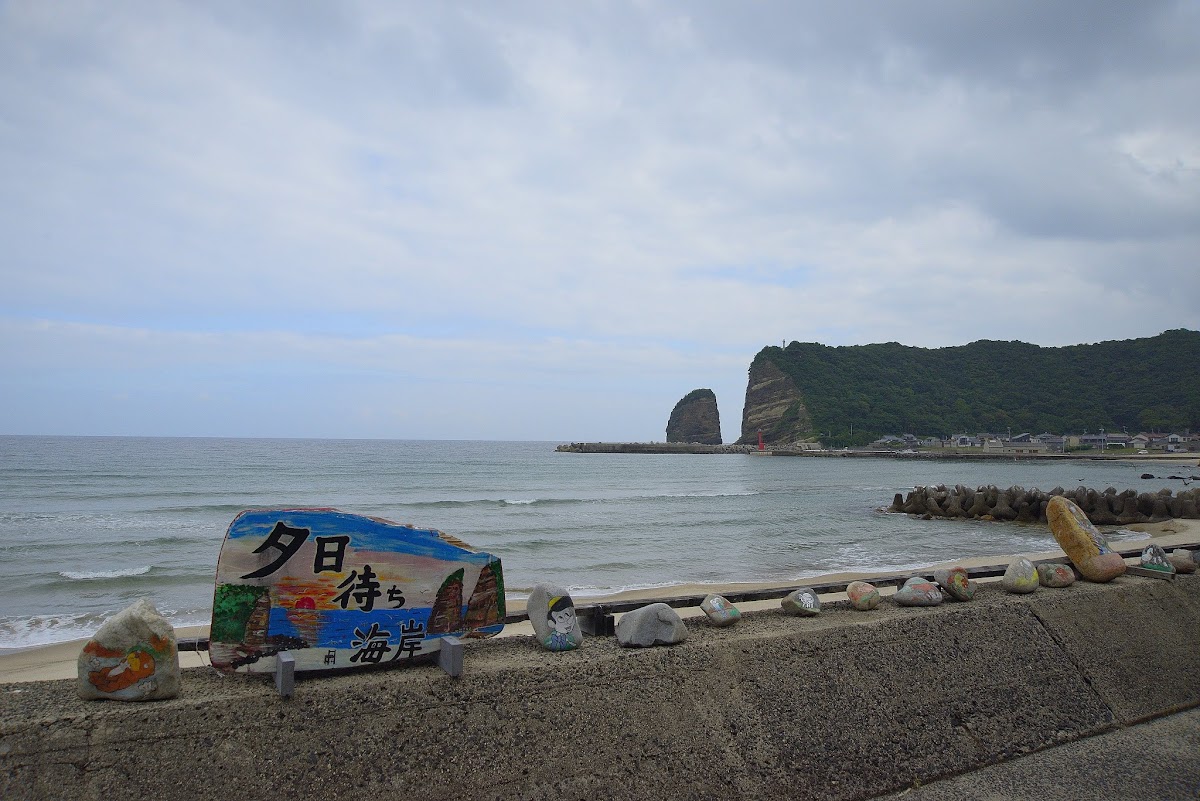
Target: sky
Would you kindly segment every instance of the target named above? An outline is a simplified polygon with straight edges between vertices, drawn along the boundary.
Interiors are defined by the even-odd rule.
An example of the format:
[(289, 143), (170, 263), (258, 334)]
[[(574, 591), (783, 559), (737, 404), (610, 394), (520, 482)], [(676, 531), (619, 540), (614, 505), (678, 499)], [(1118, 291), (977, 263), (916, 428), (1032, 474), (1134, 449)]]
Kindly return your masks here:
[(892, 342), (935, 349), (989, 338), (1056, 346), (1142, 337), (1200, 322), (1200, 1), (910, 0), (906, 2), (320, 2), (0, 1), (0, 433), (662, 442), (672, 406), (696, 387), (716, 392), (725, 441), (738, 438), (749, 363), (762, 347), (796, 340), (837, 346)]

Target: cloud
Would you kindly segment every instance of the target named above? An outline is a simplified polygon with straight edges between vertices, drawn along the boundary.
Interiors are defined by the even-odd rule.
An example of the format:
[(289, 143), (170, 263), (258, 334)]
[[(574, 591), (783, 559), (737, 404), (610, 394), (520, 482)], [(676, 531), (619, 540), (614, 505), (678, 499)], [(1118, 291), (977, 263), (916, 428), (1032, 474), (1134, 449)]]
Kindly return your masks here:
[[(735, 436), (747, 364), (759, 347), (783, 340), (946, 346), (990, 337), (1059, 345), (1200, 327), (1200, 312), (1186, 299), (1200, 296), (1200, 111), (1184, 100), (1200, 93), (1200, 13), (1191, 2), (959, 4), (926, 0), (897, 6), (768, 2), (741, 8), (706, 1), (669, 8), (647, 3), (383, 4), (8, 3), (0, 7), (0, 172), (6, 189), (0, 221), (0, 327), (48, 361), (20, 356), (15, 339), (2, 350), (25, 394), (5, 410), (16, 431), (54, 428), (38, 400), (85, 373), (106, 398), (100, 364), (120, 377), (127, 404), (158, 375), (172, 374), (180, 413), (168, 422), (153, 404), (107, 428), (103, 403), (92, 412), (96, 428), (185, 430), (192, 397), (219, 398), (191, 374), (233, 389), (256, 375), (299, 375), (346, 389), (309, 389), (311, 415), (261, 419), (271, 430), (315, 431), (321, 408), (350, 410), (348, 398), (422, 385), (455, 402), (407, 400), (402, 417), (373, 411), (355, 431), (456, 433), (452, 406), (464, 420), (491, 406), (470, 435), (503, 437), (534, 430), (517, 409), (571, 430), (610, 431), (615, 438), (653, 438), (678, 398), (696, 386), (717, 386), (728, 437)], [(601, 385), (615, 399), (609, 410), (581, 399)], [(205, 423), (216, 433), (235, 413)], [(454, 393), (473, 380), (487, 391)]]

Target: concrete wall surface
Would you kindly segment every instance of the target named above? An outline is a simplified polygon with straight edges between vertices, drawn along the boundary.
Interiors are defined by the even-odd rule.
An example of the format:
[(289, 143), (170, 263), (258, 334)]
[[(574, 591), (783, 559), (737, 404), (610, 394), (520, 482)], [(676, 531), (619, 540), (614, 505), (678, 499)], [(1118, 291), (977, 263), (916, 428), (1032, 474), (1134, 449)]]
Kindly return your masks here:
[(861, 799), (902, 789), (1200, 705), (1200, 575), (1170, 581), (1133, 577), (1016, 597), (984, 584), (974, 601), (926, 609), (902, 609), (888, 601), (870, 613), (828, 603), (819, 618), (793, 618), (775, 610), (751, 613), (729, 630), (689, 620), (687, 642), (669, 648), (621, 649), (612, 638), (590, 638), (575, 652), (549, 654), (526, 636), (468, 643), (464, 676), (453, 679), (431, 666), (298, 680), (292, 699), (277, 697), (269, 679), (186, 670), (180, 698), (144, 704), (82, 702), (69, 681), (0, 686), (0, 799), (54, 798), (511, 798), (770, 798)]

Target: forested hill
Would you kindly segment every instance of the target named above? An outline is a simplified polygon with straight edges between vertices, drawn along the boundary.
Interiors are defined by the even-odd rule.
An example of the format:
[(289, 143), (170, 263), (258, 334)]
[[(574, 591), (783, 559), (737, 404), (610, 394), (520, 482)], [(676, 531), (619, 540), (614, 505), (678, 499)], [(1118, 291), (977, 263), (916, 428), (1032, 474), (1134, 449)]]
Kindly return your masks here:
[(743, 421), (743, 440), (751, 442), (756, 427), (772, 441), (799, 438), (802, 433), (840, 444), (862, 444), (884, 434), (951, 435), (956, 433), (1019, 432), (1147, 431), (1166, 432), (1200, 428), (1200, 332), (1178, 328), (1154, 337), (1053, 348), (1019, 342), (979, 341), (964, 346), (929, 349), (904, 346), (897, 343), (832, 347), (814, 343), (793, 342), (786, 347), (765, 347), (752, 362)]

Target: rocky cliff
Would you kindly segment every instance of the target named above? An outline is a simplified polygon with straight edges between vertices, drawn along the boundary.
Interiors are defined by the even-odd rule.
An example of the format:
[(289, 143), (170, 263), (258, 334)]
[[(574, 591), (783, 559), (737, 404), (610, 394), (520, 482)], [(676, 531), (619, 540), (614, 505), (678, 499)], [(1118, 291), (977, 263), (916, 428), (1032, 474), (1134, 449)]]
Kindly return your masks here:
[(668, 443), (697, 443), (709, 445), (722, 445), (722, 439), (718, 409), (715, 395), (711, 389), (696, 389), (689, 393), (676, 404), (670, 416), (666, 430), (666, 439)]
[(792, 378), (783, 373), (767, 355), (760, 353), (751, 364), (743, 414), (740, 444), (756, 443), (760, 430), (766, 443), (775, 445), (786, 444), (808, 438), (812, 433), (812, 421), (803, 397)]

